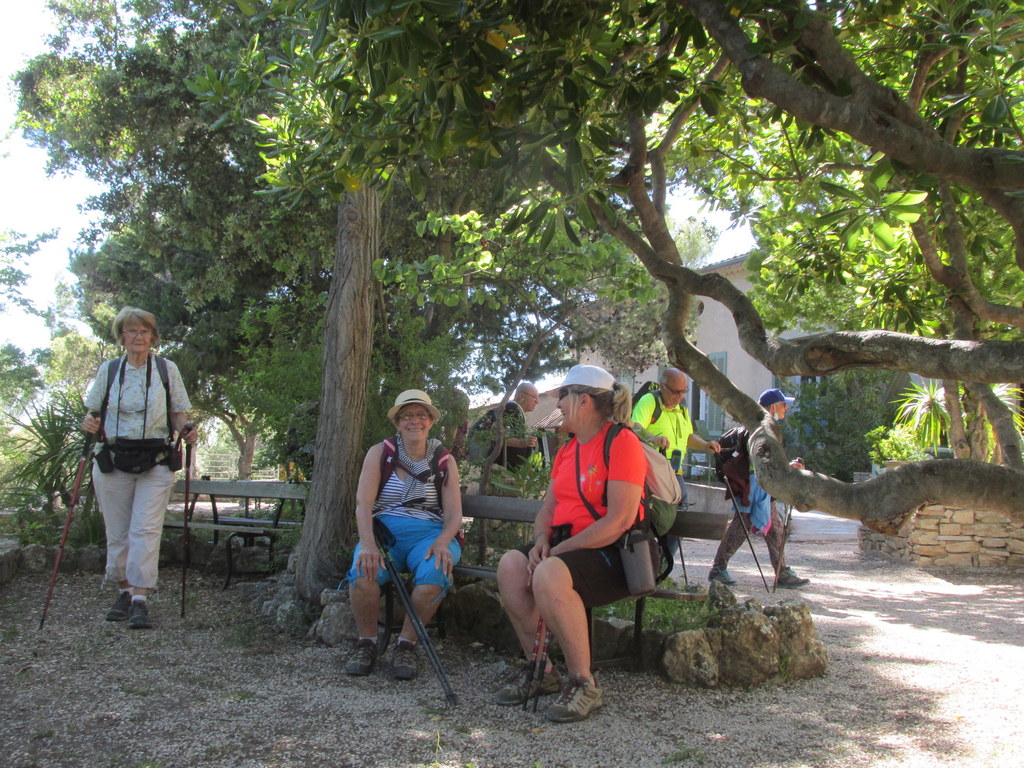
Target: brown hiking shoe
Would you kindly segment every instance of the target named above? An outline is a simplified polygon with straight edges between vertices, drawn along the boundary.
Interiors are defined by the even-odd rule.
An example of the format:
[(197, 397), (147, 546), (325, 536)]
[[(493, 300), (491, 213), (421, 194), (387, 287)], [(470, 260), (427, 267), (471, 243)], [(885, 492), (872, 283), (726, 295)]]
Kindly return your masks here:
[(578, 722), (584, 719), (603, 705), (603, 693), (593, 680), (587, 681), (577, 676), (571, 676), (565, 683), (558, 698), (546, 710), (547, 719), (556, 723)]
[(371, 640), (363, 640), (357, 642), (353, 650), (347, 660), (344, 670), (347, 674), (357, 676), (364, 676), (369, 674), (373, 670), (377, 656), (377, 650), (376, 643)]
[(535, 696), (556, 693), (559, 689), (560, 680), (557, 670), (553, 669), (549, 672), (544, 673), (539, 680), (535, 673), (528, 690), (527, 681), (530, 676), (530, 670), (534, 666), (532, 661), (524, 661), (519, 666), (508, 671), (498, 679), (498, 683), (494, 691), (496, 703), (503, 706), (518, 705)]
[(411, 680), (416, 678), (418, 674), (418, 656), (415, 644), (402, 642), (398, 642), (392, 655), (392, 671), (395, 678), (399, 680)]

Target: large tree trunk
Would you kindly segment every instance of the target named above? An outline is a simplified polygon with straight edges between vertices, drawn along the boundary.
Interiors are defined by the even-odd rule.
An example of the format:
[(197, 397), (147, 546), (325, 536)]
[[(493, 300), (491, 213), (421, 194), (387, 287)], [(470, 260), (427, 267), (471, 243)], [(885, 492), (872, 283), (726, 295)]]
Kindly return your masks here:
[(337, 586), (343, 567), (338, 550), (351, 547), (352, 513), (358, 476), (363, 457), (362, 442), (373, 325), (372, 264), (380, 248), (380, 204), (376, 192), (365, 189), (347, 196), (339, 205), (336, 249), (324, 330), (322, 395), (314, 453), (315, 465), (296, 565), (296, 586), (301, 597), (312, 601), (324, 588)]

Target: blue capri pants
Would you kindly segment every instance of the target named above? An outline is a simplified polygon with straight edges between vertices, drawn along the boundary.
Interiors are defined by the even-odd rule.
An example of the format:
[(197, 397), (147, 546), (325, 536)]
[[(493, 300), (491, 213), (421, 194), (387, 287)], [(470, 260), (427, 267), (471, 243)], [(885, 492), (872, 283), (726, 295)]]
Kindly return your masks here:
[[(445, 591), (451, 582), (436, 564), (436, 558), (425, 559), (428, 550), (442, 530), (442, 522), (438, 521), (387, 514), (377, 517), (390, 531), (395, 540), (388, 549), (398, 569), (412, 574), (414, 585), (437, 585)], [(353, 565), (347, 573), (347, 580), (350, 584), (363, 575), (354, 570), (361, 548), (360, 542), (356, 547), (353, 557)], [(453, 539), (448, 547), (454, 565), (461, 559), (461, 546)], [(385, 568), (380, 568), (376, 577), (377, 583), (383, 586), (391, 580)]]

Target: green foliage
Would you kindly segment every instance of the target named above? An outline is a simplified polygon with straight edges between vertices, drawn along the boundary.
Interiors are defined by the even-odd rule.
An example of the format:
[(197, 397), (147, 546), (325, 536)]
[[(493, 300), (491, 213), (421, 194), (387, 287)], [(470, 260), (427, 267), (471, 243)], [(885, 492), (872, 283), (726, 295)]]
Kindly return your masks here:
[(872, 430), (865, 435), (869, 448), (869, 455), (874, 463), (881, 465), (888, 461), (918, 461), (927, 458), (912, 428), (907, 425), (890, 427), (882, 425)]
[(912, 383), (897, 402), (898, 410), (895, 422), (897, 427), (907, 427), (913, 434), (919, 446), (930, 449), (933, 456), (937, 455), (938, 449), (946, 436), (950, 423), (950, 417), (946, 406), (944, 388), (935, 381), (928, 380), (921, 384)]
[(875, 371), (852, 371), (819, 380), (801, 383), (796, 407), (790, 410), (784, 422), (786, 449), (789, 456), (801, 456), (809, 469), (852, 482), (853, 472), (870, 470), (869, 444), (865, 435), (877, 426), (892, 424), (893, 408), (890, 402), (895, 383), (902, 380), (890, 373)]
[[(718, 609), (706, 600), (690, 601), (660, 600), (650, 600), (646, 602), (645, 615), (645, 623), (648, 628), (655, 629), (667, 635), (679, 632), (702, 629), (712, 625), (718, 616)], [(632, 621), (635, 615), (635, 600), (624, 600), (594, 609), (595, 618), (617, 618)], [(667, 589), (676, 589), (675, 585), (670, 578), (662, 586)]]
[[(0, 507), (14, 511), (19, 537), (23, 543), (54, 543), (58, 540), (72, 496), (77, 471), (85, 438), (79, 427), (84, 411), (81, 395), (58, 392), (53, 394), (24, 420), (15, 420), (16, 427), (5, 450), (3, 474), (0, 478)], [(97, 508), (91, 502), (91, 459), (86, 465), (69, 540), (76, 545), (101, 542), (103, 527)]]
[(541, 454), (535, 451), (531, 456), (529, 461), (525, 461), (517, 467), (510, 469), (497, 464), (492, 467), (490, 479), (490, 491), (497, 495), (518, 497), (532, 499), (542, 499), (550, 481), (550, 468), (544, 465)]
[(11, 343), (0, 347), (0, 406), (6, 413), (17, 414), (40, 390), (43, 384), (38, 367), (21, 349)]

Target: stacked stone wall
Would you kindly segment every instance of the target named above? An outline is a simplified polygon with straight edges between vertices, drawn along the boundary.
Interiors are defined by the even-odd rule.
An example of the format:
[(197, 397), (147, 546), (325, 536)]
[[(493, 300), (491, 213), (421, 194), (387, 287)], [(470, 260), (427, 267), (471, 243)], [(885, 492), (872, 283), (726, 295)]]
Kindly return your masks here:
[(862, 552), (873, 552), (927, 566), (998, 569), (1024, 569), (1024, 526), (996, 513), (935, 505), (928, 505), (920, 508), (907, 518), (894, 536), (880, 534), (863, 527), (859, 529), (860, 546)]

